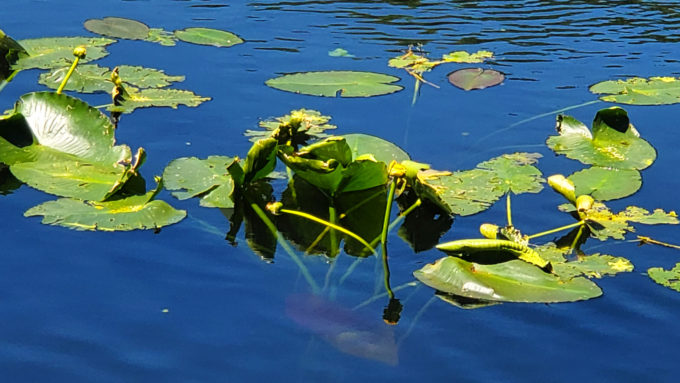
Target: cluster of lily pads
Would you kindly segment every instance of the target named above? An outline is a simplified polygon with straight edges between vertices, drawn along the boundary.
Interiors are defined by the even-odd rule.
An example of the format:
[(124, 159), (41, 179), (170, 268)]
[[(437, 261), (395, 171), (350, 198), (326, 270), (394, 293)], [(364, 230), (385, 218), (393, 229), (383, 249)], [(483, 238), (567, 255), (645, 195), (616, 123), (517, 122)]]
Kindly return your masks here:
[[(390, 306), (399, 307), (390, 288), (387, 260), (387, 234), (399, 225), (399, 234), (416, 252), (436, 247), (449, 255), (414, 272), (415, 278), (437, 290), (440, 298), (462, 307), (478, 307), (501, 302), (563, 302), (593, 298), (603, 293), (591, 279), (634, 269), (626, 258), (579, 252), (586, 239), (621, 239), (634, 228), (630, 224), (678, 224), (675, 213), (633, 207), (614, 214), (603, 202), (635, 194), (641, 184), (640, 171), (653, 164), (657, 154), (632, 125), (625, 110), (617, 107), (599, 110), (590, 129), (571, 116), (557, 116), (557, 134), (546, 141), (551, 150), (591, 166), (566, 177), (558, 174), (548, 177), (548, 183), (567, 200), (559, 208), (578, 222), (526, 236), (512, 224), (511, 195), (540, 192), (546, 182), (536, 164), (541, 155), (534, 153), (505, 154), (463, 171), (441, 171), (416, 161), (392, 142), (364, 134), (330, 135), (330, 117), (313, 110), (294, 110), (288, 115), (260, 122), (260, 129), (245, 132), (254, 143), (243, 159), (233, 155), (178, 158), (169, 163), (150, 191), (139, 171), (147, 155), (141, 147), (133, 157), (130, 147), (115, 144), (116, 121), (78, 98), (62, 94), (63, 90), (112, 93), (112, 104), (103, 106), (114, 115), (145, 106), (195, 106), (207, 100), (190, 92), (164, 88), (184, 78), (146, 68), (123, 66), (112, 69), (78, 63), (106, 56), (105, 48), (114, 39), (82, 37), (15, 41), (0, 31), (0, 91), (19, 70), (34, 68), (50, 69), (39, 81), (57, 92), (32, 92), (21, 97), (12, 109), (0, 117), (0, 193), (7, 193), (22, 183), (62, 198), (30, 208), (24, 215), (44, 217), (42, 222), (82, 230), (110, 230), (156, 229), (181, 221), (187, 213), (155, 198), (164, 186), (178, 199), (199, 198), (201, 206), (221, 208), (232, 224), (226, 238), (234, 243), (244, 222), (248, 245), (265, 259), (272, 259), (280, 246), (297, 262), (314, 291), (319, 287), (305, 269), (292, 245), (308, 253), (336, 257), (341, 251), (359, 258), (377, 254), (383, 257)], [(288, 74), (266, 81), (268, 86), (292, 92), (323, 96), (363, 97), (400, 91), (396, 77), (371, 72), (331, 71)], [(85, 22), (86, 29), (111, 37), (157, 41), (169, 46), (172, 39), (223, 46), (243, 41), (225, 31), (187, 29), (171, 34), (128, 19), (110, 18)], [(437, 244), (455, 217), (481, 213), (505, 196), (507, 205), (507, 223), (481, 226), (482, 237)], [(388, 62), (416, 78), (416, 92), (424, 73), (443, 63), (480, 63), (494, 55), (490, 52), (451, 52), (435, 62), (411, 51)], [(638, 82), (649, 88), (666, 79), (595, 85), (592, 91), (624, 94), (629, 102)], [(677, 289), (678, 266), (672, 271), (649, 270), (653, 279)], [(557, 242), (534, 244), (533, 239), (571, 228), (572, 232)], [(485, 88), (474, 81), (486, 82), (485, 69), (473, 68), (480, 80), (467, 79), (466, 89)], [(274, 196), (280, 177), (287, 180), (278, 202)], [(395, 203), (400, 213), (390, 222)]]

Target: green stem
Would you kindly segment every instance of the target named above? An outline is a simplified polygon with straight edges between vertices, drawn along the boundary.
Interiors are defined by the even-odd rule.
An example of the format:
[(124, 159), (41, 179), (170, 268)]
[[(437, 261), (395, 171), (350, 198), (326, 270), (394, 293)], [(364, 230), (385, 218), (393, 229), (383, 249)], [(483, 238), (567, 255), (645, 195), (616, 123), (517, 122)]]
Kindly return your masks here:
[(538, 237), (547, 235), (552, 234), (557, 232), (574, 228), (585, 224), (585, 220), (583, 220), (578, 222), (553, 229), (528, 236), (528, 239), (532, 239)]
[[(331, 229), (329, 234), (330, 236), (330, 243), (331, 257), (335, 257), (337, 254), (336, 250), (339, 246), (338, 244), (337, 235), (336, 231)], [(329, 208), (329, 220), (332, 225), (337, 225), (337, 215), (336, 210), (332, 204)]]
[(416, 103), (421, 82), (419, 79), (416, 79), (413, 96), (412, 99), (412, 107)]
[(75, 57), (75, 59), (72, 64), (63, 80), (62, 81), (56, 92), (57, 94), (61, 94), (66, 85), (66, 84), (74, 71), (80, 59), (80, 57)]
[(389, 192), (388, 191), (387, 201), (384, 218), (382, 230), (380, 239), (383, 244), (385, 244), (387, 240), (387, 237), (389, 226), (391, 212), (394, 196), (396, 189), (396, 180), (393, 179), (390, 185)]
[(581, 225), (578, 230), (577, 234), (572, 242), (570, 246), (570, 253), (574, 250), (582, 234), (584, 226), (582, 225)]
[[(388, 233), (390, 232), (404, 220), (406, 216), (418, 207), (422, 205), (422, 199), (417, 199), (411, 206), (398, 215), (398, 216), (395, 220), (391, 222), (388, 228)], [(377, 246), (378, 242), (380, 241), (380, 237), (376, 237), (371, 243), (373, 247)]]
[(299, 216), (307, 219), (321, 224), (329, 227), (336, 230), (348, 235), (358, 241), (374, 254), (376, 253), (372, 246), (361, 237), (353, 232), (349, 230), (337, 225), (322, 219), (306, 213), (293, 210), (285, 209), (280, 209), (280, 213), (284, 213)]
[(510, 192), (508, 192), (506, 196), (506, 207), (507, 221), (508, 227), (513, 227), (512, 221), (511, 204), (511, 199)]
[(312, 277), (305, 265), (295, 253), (294, 251), (281, 235), (264, 211), (255, 203), (249, 200), (250, 206), (277, 239), (277, 241), (300, 269), (304, 277), (310, 286), (314, 294), (319, 294), (321, 290)]

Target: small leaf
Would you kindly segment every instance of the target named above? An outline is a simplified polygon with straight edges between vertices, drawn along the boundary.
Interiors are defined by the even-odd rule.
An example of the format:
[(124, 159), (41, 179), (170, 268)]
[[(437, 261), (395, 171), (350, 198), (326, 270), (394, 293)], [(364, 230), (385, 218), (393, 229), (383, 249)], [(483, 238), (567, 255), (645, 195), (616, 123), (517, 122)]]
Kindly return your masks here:
[(404, 88), (394, 84), (399, 78), (379, 73), (351, 71), (326, 71), (322, 72), (309, 72), (289, 74), (275, 78), (266, 81), (266, 85), (284, 91), (324, 97), (368, 97), (393, 93), (399, 91)]
[(74, 59), (73, 50), (77, 47), (82, 46), (86, 47), (87, 53), (86, 57), (80, 60), (81, 63), (92, 61), (104, 57), (109, 54), (104, 47), (117, 41), (106, 38), (70, 37), (61, 37), (59, 38), (47, 38), (20, 40), (20, 44), (27, 50), (29, 56), (21, 56), (13, 66), (13, 69), (21, 70), (37, 68), (46, 69), (64, 67), (69, 67)]
[(232, 208), (234, 203), (231, 197), (234, 189), (234, 183), (227, 169), (234, 159), (226, 156), (210, 156), (203, 160), (193, 157), (175, 159), (167, 165), (163, 173), (166, 189), (171, 190), (181, 190), (171, 193), (177, 198), (181, 200), (199, 196), (201, 206), (209, 207)]
[(276, 139), (271, 138), (267, 138), (256, 141), (247, 154), (243, 169), (244, 173), (244, 183), (247, 184), (266, 177), (274, 170), (276, 163), (276, 154), (278, 147), (278, 143)]
[(180, 40), (190, 43), (202, 45), (209, 45), (219, 47), (228, 47), (245, 42), (241, 38), (231, 32), (208, 28), (187, 28), (183, 30), (178, 30), (174, 32), (176, 37)]
[(332, 57), (346, 57), (350, 58), (355, 57), (355, 56), (351, 54), (350, 55), (348, 51), (342, 48), (335, 48), (337, 49), (328, 52), (328, 55)]
[(211, 100), (211, 97), (201, 97), (192, 92), (187, 90), (169, 89), (158, 89), (150, 88), (137, 91), (129, 89), (129, 97), (125, 98), (119, 106), (110, 107), (112, 111), (127, 113), (131, 113), (134, 109), (148, 107), (170, 107), (175, 109), (180, 105), (184, 105), (188, 107), (195, 107), (206, 101)]
[(551, 303), (556, 302), (569, 302), (590, 299), (600, 296), (602, 292), (597, 285), (585, 278), (578, 277), (565, 281), (554, 275), (543, 272), (538, 268), (523, 261), (515, 260), (496, 264), (486, 265), (468, 262), (456, 257), (449, 256), (440, 259), (433, 264), (429, 264), (414, 272), (414, 276), (423, 283), (442, 292), (470, 298), (490, 301)]
[(584, 126), (568, 116), (557, 115), (557, 129), (560, 135), (548, 137), (547, 143), (550, 148), (557, 153), (587, 164), (620, 169), (636, 169), (641, 170), (651, 165), (656, 157), (656, 151), (648, 142), (640, 138), (636, 130), (628, 121), (627, 113), (621, 108), (616, 107), (600, 110), (595, 117), (592, 135)]
[(678, 263), (670, 270), (665, 270), (660, 267), (656, 267), (648, 269), (647, 272), (648, 276), (655, 282), (660, 285), (665, 286), (674, 290), (680, 292), (680, 263)]
[(162, 186), (159, 184), (158, 189), (150, 191), (144, 195), (137, 195), (117, 200), (105, 202), (90, 202), (65, 198), (46, 202), (30, 209), (23, 214), (27, 217), (34, 216), (43, 216), (42, 223), (61, 226), (79, 230), (120, 231), (126, 231), (140, 229), (156, 229), (179, 222), (187, 215), (185, 211), (175, 209), (162, 200), (152, 200)]
[(113, 17), (106, 17), (101, 19), (89, 19), (84, 24), (85, 29), (94, 33), (110, 37), (135, 40), (141, 40), (146, 39), (149, 33), (149, 27), (145, 24), (135, 20), (125, 18)]
[(26, 56), (27, 54), (26, 50), (17, 42), (0, 30), (0, 90), (1, 90), (6, 80), (12, 75), (13, 71), (12, 67), (20, 56)]
[(634, 169), (623, 169), (607, 168), (594, 166), (590, 168), (579, 171), (572, 174), (568, 178), (575, 186), (575, 191), (576, 195), (581, 195), (586, 194), (591, 195), (594, 199), (602, 201), (612, 200), (626, 197), (631, 195), (638, 191), (642, 184), (641, 176), (639, 171)]
[(604, 101), (611, 102), (635, 105), (655, 105), (674, 104), (680, 102), (680, 79), (672, 77), (652, 77), (648, 79), (636, 77), (624, 80), (604, 81), (596, 84), (590, 87), (591, 92), (597, 94), (601, 94), (600, 98)]
[(579, 276), (584, 276), (590, 278), (600, 278), (607, 275), (612, 276), (622, 272), (630, 272), (634, 270), (633, 264), (627, 258), (598, 254), (578, 256), (577, 260), (567, 261), (564, 256), (572, 249), (567, 248), (557, 248), (553, 242), (534, 248), (543, 257), (551, 262), (553, 269), (553, 273), (566, 280)]
[(501, 84), (505, 78), (504, 74), (495, 70), (479, 68), (467, 68), (448, 73), (448, 79), (451, 84), (466, 91), (478, 89), (483, 89)]
[(471, 53), (464, 51), (456, 51), (442, 56), (443, 61), (447, 62), (464, 63), (483, 63), (486, 59), (493, 58), (493, 52), (489, 51), (481, 50), (471, 54)]
[(143, 40), (151, 42), (158, 43), (164, 46), (176, 46), (176, 38), (173, 32), (166, 31), (161, 28), (150, 28), (149, 31), (148, 36)]

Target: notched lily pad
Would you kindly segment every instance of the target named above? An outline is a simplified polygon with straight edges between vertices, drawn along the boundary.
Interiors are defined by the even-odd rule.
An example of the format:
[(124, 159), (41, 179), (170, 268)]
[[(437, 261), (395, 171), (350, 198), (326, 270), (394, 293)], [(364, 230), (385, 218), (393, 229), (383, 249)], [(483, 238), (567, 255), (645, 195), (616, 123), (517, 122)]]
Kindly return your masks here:
[(660, 285), (665, 286), (674, 290), (680, 292), (680, 263), (677, 263), (671, 270), (666, 270), (660, 267), (656, 267), (648, 269), (647, 273), (650, 278), (655, 282)]
[(66, 227), (77, 230), (126, 231), (141, 229), (156, 229), (179, 222), (187, 215), (185, 211), (175, 209), (164, 201), (154, 199), (156, 195), (163, 187), (160, 181), (157, 188), (143, 195), (136, 195), (120, 199), (103, 202), (93, 202), (64, 198), (53, 201), (49, 201), (34, 207), (25, 212), (25, 217), (36, 216), (43, 216), (42, 223)]
[(241, 38), (231, 32), (208, 28), (188, 28), (181, 30), (174, 31), (175, 36), (180, 40), (190, 43), (202, 45), (207, 45), (219, 47), (228, 47), (245, 42)]
[(201, 206), (209, 207), (232, 208), (234, 203), (231, 197), (234, 189), (234, 182), (227, 169), (235, 160), (231, 157), (221, 156), (210, 156), (203, 160), (193, 157), (175, 159), (168, 164), (163, 173), (166, 189), (171, 190), (181, 190), (171, 193), (177, 198), (181, 200), (199, 196)]
[(650, 79), (635, 77), (624, 80), (604, 81), (596, 84), (590, 87), (590, 92), (597, 94), (601, 94), (600, 99), (604, 101), (611, 102), (635, 105), (653, 105), (674, 104), (680, 102), (680, 79), (673, 77), (650, 77)]
[(592, 133), (588, 130), (586, 126), (570, 116), (558, 115), (556, 127), (559, 135), (549, 137), (546, 144), (555, 152), (587, 164), (620, 169), (636, 169), (641, 170), (651, 165), (656, 157), (656, 151), (648, 142), (639, 137), (639, 133), (630, 123), (626, 112), (623, 108), (614, 107), (600, 110), (594, 119)]
[(89, 19), (84, 24), (85, 29), (94, 33), (110, 37), (135, 40), (145, 40), (149, 34), (149, 27), (144, 23), (131, 19), (116, 17), (106, 17), (101, 19)]
[(44, 38), (20, 40), (20, 44), (24, 47), (28, 55), (22, 55), (11, 68), (19, 70), (38, 68), (45, 69), (64, 67), (70, 66), (74, 59), (73, 51), (76, 47), (83, 46), (87, 48), (87, 56), (79, 61), (83, 63), (99, 59), (109, 54), (104, 47), (117, 41), (106, 38), (70, 37), (59, 37), (57, 38)]
[(450, 83), (455, 86), (466, 91), (479, 89), (483, 89), (501, 84), (505, 78), (504, 74), (496, 70), (479, 68), (466, 68), (449, 73), (447, 77)]
[(563, 280), (552, 274), (547, 273), (532, 265), (519, 260), (514, 260), (497, 264), (485, 265), (469, 262), (453, 256), (449, 256), (440, 259), (433, 264), (429, 264), (414, 272), (414, 276), (423, 283), (439, 291), (464, 297), (488, 301), (553, 303), (558, 302), (570, 302), (589, 299), (600, 296), (602, 292), (598, 286), (588, 279), (581, 277), (577, 277), (567, 280)]
[(400, 78), (379, 73), (352, 71), (322, 71), (318, 72), (308, 72), (289, 74), (274, 78), (266, 81), (266, 85), (276, 89), (295, 93), (318, 96), (329, 97), (368, 97), (393, 93), (402, 90), (402, 86), (392, 84)]
[(585, 255), (579, 256), (574, 260), (568, 260), (564, 257), (570, 250), (570, 248), (558, 248), (553, 242), (534, 248), (543, 257), (551, 262), (553, 269), (553, 273), (564, 279), (568, 279), (579, 276), (584, 276), (590, 278), (600, 278), (604, 276), (612, 276), (622, 272), (630, 272), (634, 270), (633, 264), (627, 258), (601, 254)]
[(290, 139), (295, 144), (302, 143), (311, 138), (323, 138), (327, 137), (324, 131), (338, 128), (337, 126), (327, 123), (331, 120), (331, 116), (325, 116), (316, 110), (301, 109), (291, 111), (290, 114), (262, 121), (258, 125), (265, 130), (246, 130), (245, 135), (251, 137), (249, 140), (254, 142), (262, 138), (266, 138), (274, 136), (280, 136), (279, 142), (284, 143)]

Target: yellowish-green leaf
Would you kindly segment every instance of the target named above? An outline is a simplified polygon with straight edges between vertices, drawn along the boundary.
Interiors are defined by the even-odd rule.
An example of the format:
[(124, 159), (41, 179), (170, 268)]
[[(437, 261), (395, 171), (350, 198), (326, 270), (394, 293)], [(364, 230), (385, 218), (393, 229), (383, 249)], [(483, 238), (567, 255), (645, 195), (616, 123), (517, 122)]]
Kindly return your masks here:
[(600, 98), (604, 101), (627, 104), (638, 105), (653, 105), (674, 104), (680, 102), (680, 78), (672, 77), (650, 77), (650, 79), (635, 77), (624, 80), (613, 80), (600, 82), (590, 87), (590, 92), (597, 94), (601, 94)]
[(70, 66), (74, 59), (73, 51), (76, 47), (83, 46), (87, 48), (87, 54), (85, 58), (80, 60), (83, 63), (99, 59), (109, 54), (104, 47), (117, 41), (106, 38), (70, 37), (61, 37), (59, 38), (47, 38), (20, 40), (19, 42), (26, 50), (29, 55), (22, 55), (13, 66), (13, 69), (21, 70), (26, 69), (39, 68), (46, 69), (64, 67)]

